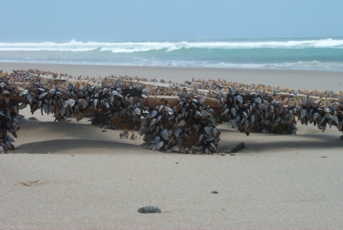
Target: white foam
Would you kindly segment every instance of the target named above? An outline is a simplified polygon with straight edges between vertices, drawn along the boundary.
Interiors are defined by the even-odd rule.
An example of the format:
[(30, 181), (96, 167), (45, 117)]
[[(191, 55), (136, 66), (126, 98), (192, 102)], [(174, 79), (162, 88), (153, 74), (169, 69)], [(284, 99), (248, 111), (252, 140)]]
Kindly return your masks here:
[(195, 61), (186, 61), (166, 60), (162, 60), (138, 59), (127, 61), (126, 59), (122, 60), (112, 61), (95, 61), (97, 62), (86, 60), (56, 60), (34, 59), (28, 58), (18, 59), (14, 58), (12, 59), (2, 59), (1, 62), (12, 62), (35, 63), (41, 63), (64, 64), (70, 64), (103, 65), (126, 66), (139, 66), (162, 67), (190, 67), (194, 68), (198, 67), (205, 68), (223, 68), (260, 69), (275, 69), (298, 70), (311, 70), (328, 71), (332, 71), (343, 72), (343, 63), (331, 62), (310, 61), (308, 62), (301, 61), (295, 62), (271, 63), (237, 63), (219, 62)]
[(80, 52), (93, 51), (98, 49), (101, 51), (109, 51), (113, 53), (124, 53), (143, 52), (155, 50), (164, 50), (168, 52), (184, 48), (187, 49), (192, 48), (215, 49), (239, 49), (278, 48), (296, 49), (303, 48), (343, 48), (343, 39), (334, 39), (329, 38), (325, 39), (304, 40), (266, 41), (226, 41), (192, 42), (188, 41), (176, 42), (83, 42), (74, 40), (64, 43), (49, 42), (33, 43), (8, 43), (0, 42), (0, 51), (63, 51)]

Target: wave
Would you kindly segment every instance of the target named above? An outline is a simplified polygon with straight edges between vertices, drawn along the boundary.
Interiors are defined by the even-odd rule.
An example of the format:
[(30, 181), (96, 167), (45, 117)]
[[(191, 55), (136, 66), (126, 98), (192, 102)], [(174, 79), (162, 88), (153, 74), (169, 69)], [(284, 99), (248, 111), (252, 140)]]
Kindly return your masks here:
[(163, 42), (84, 42), (73, 40), (63, 43), (50, 42), (32, 43), (10, 43), (0, 42), (0, 51), (12, 51), (10, 52), (26, 51), (30, 52), (37, 51), (84, 52), (98, 51), (101, 52), (124, 53), (146, 52), (160, 50), (158, 51), (170, 52), (182, 49), (189, 49), (193, 48), (198, 49), (258, 49), (262, 48), (277, 49), (285, 49), (328, 48), (343, 49), (343, 39), (337, 39), (328, 38), (324, 39), (317, 39), (299, 40), (295, 39), (291, 40), (252, 40), (216, 41), (185, 41), (173, 42), (169, 41)]
[(198, 68), (216, 68), (239, 69), (274, 69), (297, 70), (307, 70), (328, 71), (343, 72), (343, 63), (339, 62), (331, 62), (309, 61), (286, 62), (266, 63), (243, 63), (221, 62), (195, 61), (188, 61), (166, 60), (146, 60), (142, 59), (134, 60), (118, 60), (114, 61), (98, 60), (75, 60), (71, 59), (65, 60), (66, 59), (61, 60), (41, 59), (40, 60), (27, 58), (21, 59), (14, 59), (0, 59), (2, 63), (3, 62), (30, 63), (39, 63), (62, 64), (92, 65), (124, 66), (137, 66), (160, 67), (175, 67)]

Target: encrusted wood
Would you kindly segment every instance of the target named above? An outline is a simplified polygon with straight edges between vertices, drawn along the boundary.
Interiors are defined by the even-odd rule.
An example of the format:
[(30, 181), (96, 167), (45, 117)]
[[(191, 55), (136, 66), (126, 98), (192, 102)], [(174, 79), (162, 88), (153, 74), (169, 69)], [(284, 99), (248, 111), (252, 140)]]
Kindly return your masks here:
[[(43, 114), (53, 114), (58, 122), (70, 118), (75, 118), (79, 120), (85, 117), (89, 118), (93, 124), (102, 125), (117, 129), (134, 130), (141, 130), (145, 148), (169, 152), (192, 153), (200, 152), (207, 153), (216, 153), (221, 134), (216, 126), (224, 122), (230, 122), (232, 127), (248, 135), (253, 132), (291, 134), (295, 134), (297, 121), (303, 124), (307, 125), (312, 123), (324, 132), (327, 126), (334, 126), (342, 132), (343, 104), (343, 94), (330, 91), (322, 92), (268, 87), (264, 85), (248, 85), (220, 80), (195, 80), (179, 83), (151, 80), (135, 77), (111, 75), (103, 78), (90, 78), (74, 77), (47, 71), (41, 71), (40, 70), (14, 70), (10, 73), (0, 72), (0, 152), (14, 149), (13, 140), (9, 133), (16, 138), (20, 125), (20, 121), (23, 117), (18, 112), (29, 105), (32, 113), (38, 110)], [(141, 128), (142, 116), (145, 125)]]

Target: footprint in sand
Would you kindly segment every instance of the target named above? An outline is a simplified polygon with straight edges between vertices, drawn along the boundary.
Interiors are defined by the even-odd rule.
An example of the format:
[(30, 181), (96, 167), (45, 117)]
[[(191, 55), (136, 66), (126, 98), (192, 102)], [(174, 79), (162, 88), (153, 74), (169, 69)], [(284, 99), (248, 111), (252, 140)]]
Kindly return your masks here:
[(47, 185), (64, 184), (73, 184), (72, 182), (64, 181), (44, 180), (46, 181), (37, 180), (33, 180), (35, 181), (30, 181), (20, 182), (17, 184), (16, 185), (24, 186), (29, 187), (33, 187)]
[(20, 182), (18, 185), (29, 186), (27, 187), (34, 186), (39, 186), (45, 184), (44, 182), (37, 180), (33, 181)]

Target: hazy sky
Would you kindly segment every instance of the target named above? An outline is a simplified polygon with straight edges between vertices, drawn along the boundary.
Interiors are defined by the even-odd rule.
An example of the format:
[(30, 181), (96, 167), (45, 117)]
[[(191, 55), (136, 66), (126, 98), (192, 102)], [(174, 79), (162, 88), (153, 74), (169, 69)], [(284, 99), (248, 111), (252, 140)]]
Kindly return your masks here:
[(343, 36), (343, 0), (207, 0), (92, 0), (0, 0), (1, 11), (0, 16), (1, 33), (0, 42), (17, 42), (21, 41), (32, 42), (52, 41), (59, 42), (65, 42), (75, 39), (79, 41), (131, 41), (154, 40), (217, 39), (252, 38), (324, 37)]

